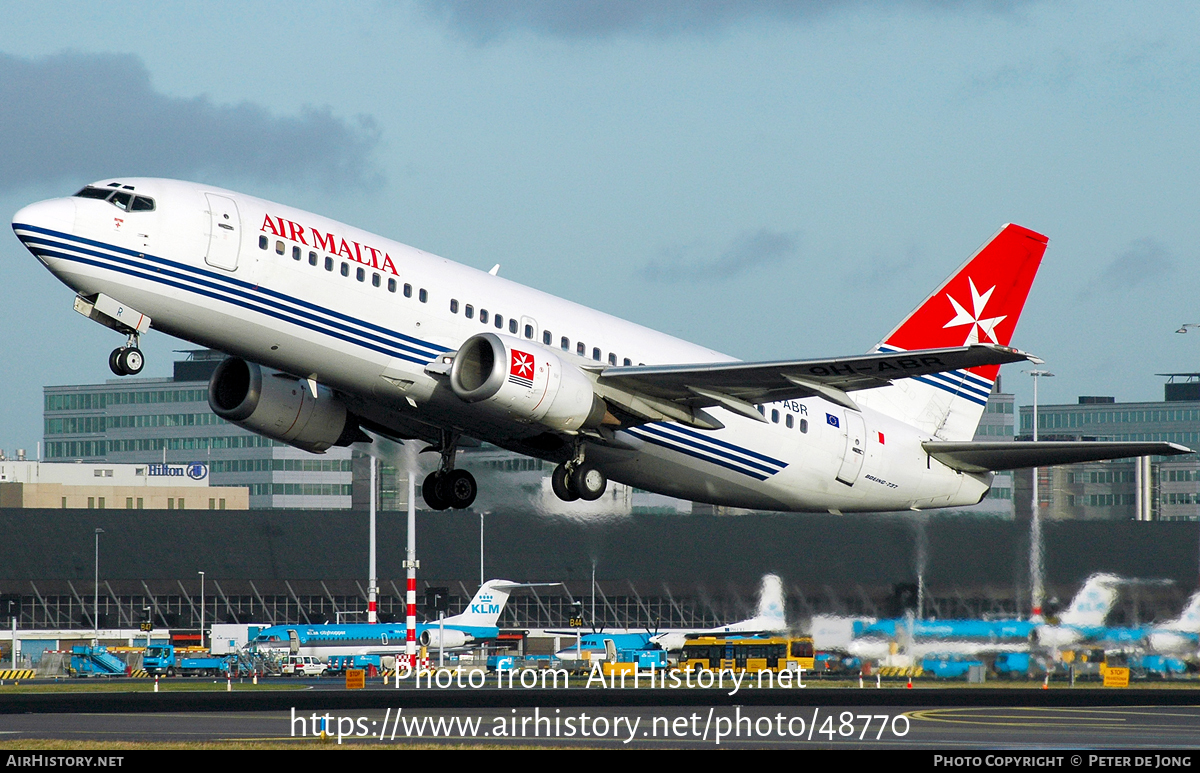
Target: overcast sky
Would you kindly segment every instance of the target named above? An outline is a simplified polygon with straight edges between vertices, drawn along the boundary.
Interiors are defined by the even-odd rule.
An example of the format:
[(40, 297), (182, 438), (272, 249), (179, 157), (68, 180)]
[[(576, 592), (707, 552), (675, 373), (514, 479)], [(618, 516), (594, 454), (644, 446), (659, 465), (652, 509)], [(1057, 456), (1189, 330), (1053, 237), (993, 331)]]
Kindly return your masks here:
[[(1057, 377), (1042, 383), (1043, 402), (1073, 402), (1078, 394), (1111, 394), (1119, 400), (1161, 399), (1160, 372), (1200, 370), (1200, 330), (1177, 336), (1179, 324), (1200, 321), (1199, 233), (1200, 6), (1186, 3), (1027, 2), (924, 0), (905, 2), (556, 2), (168, 3), (39, 3), (9, 4), (0, 38), (0, 206), (4, 213), (110, 175), (163, 175), (199, 180), (304, 207), (482, 269), (500, 262), (502, 275), (750, 360), (865, 352), (1005, 221), (1045, 232), (1051, 243), (1013, 344), (1042, 356)], [(106, 359), (121, 337), (71, 312), (71, 292), (42, 269), (7, 230), (0, 243), (5, 341), (0, 380), (8, 409), (0, 420), (0, 448), (29, 447), (41, 438), (41, 386), (109, 379)], [(144, 338), (148, 376), (168, 375), (178, 341), (155, 333)], [(1004, 367), (1005, 387), (1028, 404), (1032, 391), (1017, 365)]]

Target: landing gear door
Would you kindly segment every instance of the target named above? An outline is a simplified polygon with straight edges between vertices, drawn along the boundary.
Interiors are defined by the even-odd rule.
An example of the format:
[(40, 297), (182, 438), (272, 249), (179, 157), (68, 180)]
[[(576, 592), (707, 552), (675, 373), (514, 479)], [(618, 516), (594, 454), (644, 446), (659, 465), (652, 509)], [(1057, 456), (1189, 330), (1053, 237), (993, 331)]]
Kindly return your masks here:
[(241, 237), (240, 220), (235, 202), (226, 197), (206, 192), (209, 216), (209, 238), (206, 261), (209, 265), (233, 272), (237, 268)]
[(853, 485), (859, 475), (865, 455), (865, 422), (861, 413), (847, 410), (843, 414), (842, 419), (846, 435), (846, 443), (842, 463), (836, 477), (838, 481), (848, 485)]

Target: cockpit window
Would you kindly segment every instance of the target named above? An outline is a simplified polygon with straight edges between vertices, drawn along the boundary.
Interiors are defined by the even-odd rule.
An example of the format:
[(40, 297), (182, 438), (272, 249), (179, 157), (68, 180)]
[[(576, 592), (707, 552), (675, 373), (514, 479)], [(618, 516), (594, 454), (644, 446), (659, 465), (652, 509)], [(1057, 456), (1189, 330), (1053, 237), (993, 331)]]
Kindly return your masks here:
[(91, 186), (87, 186), (75, 194), (75, 197), (107, 200), (115, 206), (126, 211), (154, 211), (156, 202), (151, 198), (143, 196), (137, 196), (122, 190), (115, 190), (111, 188), (99, 188)]
[(88, 186), (84, 188), (75, 194), (76, 197), (102, 199), (107, 199), (112, 192), (111, 190), (100, 189)]

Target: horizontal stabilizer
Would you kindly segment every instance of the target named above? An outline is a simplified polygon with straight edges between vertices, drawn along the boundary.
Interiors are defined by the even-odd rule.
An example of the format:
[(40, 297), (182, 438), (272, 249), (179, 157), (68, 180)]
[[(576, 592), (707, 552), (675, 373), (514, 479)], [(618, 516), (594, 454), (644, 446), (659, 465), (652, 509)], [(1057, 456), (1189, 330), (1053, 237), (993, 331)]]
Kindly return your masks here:
[(966, 442), (930, 441), (922, 444), (927, 453), (950, 468), (964, 472), (976, 473), (1145, 456), (1172, 456), (1195, 453), (1192, 449), (1175, 443), (1163, 442), (1052, 441), (1046, 442)]

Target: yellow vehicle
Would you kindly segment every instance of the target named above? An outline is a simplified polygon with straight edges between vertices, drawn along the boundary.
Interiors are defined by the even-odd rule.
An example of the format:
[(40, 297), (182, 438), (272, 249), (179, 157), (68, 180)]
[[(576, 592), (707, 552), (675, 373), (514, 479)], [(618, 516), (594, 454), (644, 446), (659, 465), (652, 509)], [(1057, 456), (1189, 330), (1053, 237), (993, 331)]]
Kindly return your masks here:
[(767, 670), (776, 672), (803, 669), (808, 672), (814, 670), (815, 652), (812, 637), (765, 636), (761, 637), (699, 636), (686, 642), (681, 653), (678, 668), (683, 669), (731, 669), (739, 671), (757, 672)]

